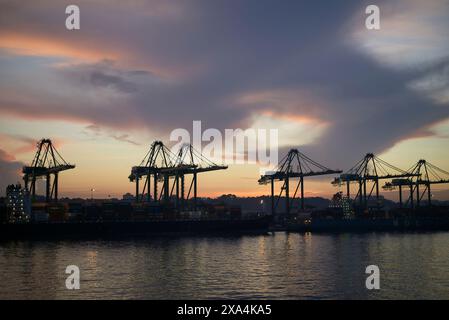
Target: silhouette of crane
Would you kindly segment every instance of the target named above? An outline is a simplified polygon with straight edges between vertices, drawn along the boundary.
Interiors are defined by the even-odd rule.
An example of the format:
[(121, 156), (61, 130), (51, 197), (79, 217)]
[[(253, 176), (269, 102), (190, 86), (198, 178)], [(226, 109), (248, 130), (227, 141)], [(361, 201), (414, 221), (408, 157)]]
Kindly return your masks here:
[[(449, 172), (445, 171), (423, 159), (421, 159), (408, 170), (412, 175), (412, 179), (394, 179), (390, 182), (388, 182), (382, 187), (387, 190), (393, 190), (399, 187), (399, 199), (400, 207), (404, 206), (402, 198), (402, 188), (407, 185), (410, 189), (410, 194), (405, 203), (405, 207), (409, 205), (414, 208), (416, 198), (416, 206), (419, 207), (425, 195), (427, 194), (427, 202), (428, 206), (431, 206), (431, 200), (432, 196), (431, 191), (431, 185), (449, 183)], [(424, 186), (424, 190), (420, 190), (420, 186)]]
[[(368, 202), (375, 191), (376, 202), (376, 206), (379, 207), (379, 180), (386, 179), (410, 178), (416, 175), (414, 174), (403, 170), (390, 164), (371, 153), (367, 153), (365, 157), (358, 162), (350, 169), (346, 172), (342, 174), (331, 183), (334, 185), (339, 185), (346, 184), (346, 189), (347, 197), (350, 198), (350, 183), (359, 183), (358, 191), (354, 199), (358, 198), (360, 207), (368, 208)], [(371, 180), (373, 184), (368, 194), (367, 190), (367, 185)]]
[[(26, 190), (30, 191), (33, 200), (35, 200), (36, 192), (36, 180), (39, 178), (46, 178), (46, 201), (49, 202), (58, 200), (59, 172), (75, 168), (75, 166), (66, 162), (56, 149), (50, 139), (42, 139), (37, 144), (37, 151), (33, 160), (30, 166), (24, 166), (22, 171)], [(51, 185), (51, 175), (53, 175), (53, 182)]]
[[(332, 170), (316, 162), (300, 152), (296, 149), (291, 149), (285, 157), (281, 159), (280, 164), (276, 167), (274, 171), (261, 176), (262, 177), (258, 180), (259, 184), (271, 184), (271, 210), (272, 214), (275, 214), (278, 203), (284, 191), (285, 191), (286, 208), (286, 214), (289, 214), (292, 203), (295, 199), (299, 188), (300, 188), (300, 203), (301, 209), (304, 209), (304, 178), (307, 177), (341, 173), (341, 170)], [(284, 182), (279, 195), (275, 198), (274, 185), (275, 181), (282, 181)], [(292, 198), (290, 198), (290, 179), (299, 179)]]
[[(151, 191), (150, 184), (153, 179), (153, 201), (158, 202), (162, 199), (167, 203), (173, 195), (176, 200), (176, 207), (180, 208), (184, 206), (186, 201), (193, 200), (193, 205), (196, 210), (197, 204), (197, 197), (198, 173), (218, 170), (227, 169), (227, 166), (221, 166), (214, 163), (193, 148), (191, 144), (182, 145), (176, 155), (160, 141), (155, 141), (139, 166), (132, 167), (129, 180), (136, 183), (136, 198), (137, 202), (143, 200), (143, 194), (147, 189), (147, 201), (151, 202)], [(192, 175), (192, 180), (187, 195), (185, 193), (185, 176), (190, 174)], [(141, 178), (145, 178), (142, 197), (140, 197), (139, 182)], [(163, 181), (162, 193), (158, 196), (158, 182)], [(174, 181), (170, 189), (170, 179), (171, 177)]]
[[(179, 149), (175, 163), (176, 168), (180, 168), (176, 172), (176, 200), (178, 204), (180, 201), (183, 206), (185, 200), (189, 200), (193, 189), (193, 194), (192, 196), (194, 209), (196, 210), (197, 204), (198, 173), (201, 173), (220, 170), (224, 170), (228, 168), (228, 166), (222, 165), (218, 165), (205, 157), (190, 144), (184, 144)], [(192, 176), (186, 199), (184, 198), (185, 182), (185, 175), (189, 175), (190, 173)], [(179, 182), (181, 186), (181, 192), (179, 195)]]
[[(146, 189), (147, 191), (147, 200), (150, 201), (151, 195), (151, 178), (153, 178), (153, 201), (157, 202), (161, 199), (158, 196), (158, 182), (164, 182), (164, 184), (160, 196), (164, 195), (164, 191), (167, 191), (168, 181), (166, 181), (169, 176), (162, 176), (162, 171), (168, 173), (174, 166), (172, 162), (173, 154), (161, 141), (154, 141), (144, 158), (138, 166), (132, 167), (129, 179), (131, 182), (135, 182), (136, 198), (136, 202), (142, 201)], [(142, 198), (140, 195), (139, 182), (143, 177), (145, 180), (142, 192)], [(165, 197), (168, 197), (168, 192), (165, 192)]]

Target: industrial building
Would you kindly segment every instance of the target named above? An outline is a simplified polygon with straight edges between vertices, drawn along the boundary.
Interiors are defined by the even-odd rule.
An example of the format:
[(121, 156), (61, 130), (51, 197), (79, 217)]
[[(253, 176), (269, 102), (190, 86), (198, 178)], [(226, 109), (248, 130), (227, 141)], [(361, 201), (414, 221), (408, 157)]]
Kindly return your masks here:
[(11, 223), (29, 222), (30, 218), (31, 208), (31, 204), (28, 192), (19, 184), (12, 184), (6, 187), (6, 220)]

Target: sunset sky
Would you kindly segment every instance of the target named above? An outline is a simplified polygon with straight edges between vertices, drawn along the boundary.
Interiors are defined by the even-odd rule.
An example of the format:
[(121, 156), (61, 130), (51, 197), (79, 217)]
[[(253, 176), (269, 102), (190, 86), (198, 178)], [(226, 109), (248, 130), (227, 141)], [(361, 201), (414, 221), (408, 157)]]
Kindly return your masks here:
[[(305, 1), (221, 0), (205, 1), (174, 0), (18, 1), (0, 0), (0, 193), (4, 195), (5, 185), (21, 180), (20, 169), (32, 161), (38, 139), (51, 138), (66, 161), (76, 164), (76, 169), (61, 174), (60, 195), (90, 197), (90, 189), (95, 187), (95, 197), (120, 196), (135, 189), (127, 178), (133, 165), (139, 164), (154, 140), (169, 141), (169, 133), (176, 128), (191, 130), (193, 120), (201, 120), (204, 129), (279, 128), (280, 158), (293, 146), (328, 167), (347, 170), (369, 151), (401, 168), (408, 169), (421, 158), (449, 171), (449, 0), (344, 1)], [(199, 196), (213, 196), (229, 193), (245, 196), (268, 194), (268, 186), (258, 186), (259, 168), (257, 164), (233, 165), (227, 170), (201, 176)], [(329, 184), (333, 177), (307, 180), (306, 196), (329, 196), (339, 190)], [(365, 29), (365, 9), (368, 4), (377, 4), (381, 11), (381, 30)], [(65, 7), (77, 3), (81, 12), (81, 29), (69, 31), (65, 27)], [(438, 187), (433, 195), (440, 199), (449, 199), (448, 185)]]

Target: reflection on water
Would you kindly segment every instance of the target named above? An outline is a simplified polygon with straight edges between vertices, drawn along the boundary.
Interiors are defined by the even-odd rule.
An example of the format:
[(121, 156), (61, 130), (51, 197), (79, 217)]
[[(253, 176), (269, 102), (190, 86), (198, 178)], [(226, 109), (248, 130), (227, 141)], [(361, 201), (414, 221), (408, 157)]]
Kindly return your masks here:
[[(449, 299), (449, 233), (391, 234), (386, 233), (329, 235), (276, 233), (262, 236), (220, 237), (173, 237), (120, 241), (52, 242), (9, 242), (0, 244), (0, 298), (49, 299), (85, 298), (90, 299), (211, 299), (217, 298), (264, 299), (387, 299), (395, 298), (414, 299), (424, 298)], [(378, 265), (381, 271), (381, 290), (368, 291), (365, 287), (365, 267), (371, 264)], [(73, 264), (79, 266), (81, 271), (81, 290), (70, 291), (65, 288), (65, 267)]]

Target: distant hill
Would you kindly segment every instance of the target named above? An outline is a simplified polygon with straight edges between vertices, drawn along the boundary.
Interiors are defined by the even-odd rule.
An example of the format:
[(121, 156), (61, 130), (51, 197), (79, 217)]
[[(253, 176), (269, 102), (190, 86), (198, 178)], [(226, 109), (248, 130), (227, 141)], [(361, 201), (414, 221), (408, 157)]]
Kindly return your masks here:
[[(230, 206), (238, 206), (242, 208), (242, 211), (264, 211), (269, 212), (271, 207), (271, 199), (269, 196), (247, 197), (238, 197), (232, 194), (226, 194), (228, 195), (223, 195), (216, 198), (201, 198), (204, 202), (215, 205), (220, 205), (222, 204)], [(308, 198), (305, 198), (305, 205), (306, 209), (322, 209), (326, 208), (330, 205), (331, 201), (327, 199), (319, 197), (312, 197)], [(283, 196), (279, 201), (278, 210), (285, 210), (285, 199)], [(295, 199), (292, 204), (293, 209), (299, 207), (300, 204), (299, 199)]]
[[(239, 197), (233, 194), (226, 194), (215, 198), (200, 198), (200, 201), (208, 204), (215, 205), (238, 206), (245, 212), (271, 212), (271, 198), (268, 196), (246, 197)], [(332, 200), (321, 197), (309, 197), (305, 199), (305, 209), (314, 210), (319, 210), (327, 208), (331, 205)], [(399, 204), (391, 200), (381, 197), (385, 209), (390, 209), (399, 207)], [(74, 199), (67, 198), (63, 198), (59, 201), (68, 203), (72, 202), (91, 203), (91, 199), (72, 198)], [(107, 202), (119, 202), (124, 201), (129, 202), (133, 202), (133, 200), (127, 199), (127, 200), (112, 198), (106, 199), (95, 199), (92, 201), (96, 203)], [(277, 210), (279, 212), (285, 211), (285, 196), (279, 199)], [(449, 201), (443, 201), (434, 199), (431, 204), (438, 206), (449, 206)], [(291, 209), (294, 210), (298, 209), (300, 205), (300, 199), (295, 199), (292, 204)], [(423, 200), (423, 204), (427, 204), (427, 202)], [(375, 199), (370, 200), (374, 201)]]

